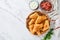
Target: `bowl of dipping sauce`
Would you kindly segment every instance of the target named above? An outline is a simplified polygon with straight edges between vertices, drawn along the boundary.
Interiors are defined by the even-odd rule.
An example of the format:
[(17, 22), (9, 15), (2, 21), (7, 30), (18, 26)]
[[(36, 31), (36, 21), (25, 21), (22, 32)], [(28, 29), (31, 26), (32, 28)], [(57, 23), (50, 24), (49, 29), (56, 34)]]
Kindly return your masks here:
[(38, 5), (39, 6), (37, 1), (30, 1), (29, 6), (32, 10), (34, 10), (38, 9)]
[(49, 12), (53, 10), (52, 9), (53, 7), (51, 2), (47, 1), (42, 1), (40, 4), (40, 8), (45, 11)]

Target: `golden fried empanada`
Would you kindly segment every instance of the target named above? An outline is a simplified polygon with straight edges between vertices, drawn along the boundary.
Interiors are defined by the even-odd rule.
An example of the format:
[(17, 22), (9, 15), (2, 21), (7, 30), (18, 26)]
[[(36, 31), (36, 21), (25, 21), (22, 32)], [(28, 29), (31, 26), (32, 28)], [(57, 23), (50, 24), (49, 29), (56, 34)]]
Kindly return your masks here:
[(33, 33), (34, 24), (30, 25), (29, 26), (29, 30)]
[(43, 24), (35, 24), (33, 30), (34, 33), (40, 30), (40, 28), (44, 27), (43, 26)]
[(36, 19), (31, 19), (29, 23), (29, 25), (33, 24), (35, 20)]
[(35, 14), (30, 15), (30, 18), (35, 19), (39, 16), (37, 12), (33, 13)]
[(47, 19), (44, 24), (43, 32), (44, 31), (46, 30), (49, 29), (49, 21)]
[(48, 18), (44, 15), (42, 16), (41, 17), (42, 21)]
[(39, 17), (37, 18), (35, 24), (40, 23), (42, 21), (41, 16), (37, 16)]
[(38, 31), (36, 32), (39, 37), (41, 35), (40, 31)]
[(38, 17), (35, 23), (40, 23), (46, 19), (47, 19), (47, 17), (43, 15), (44, 16), (38, 16)]
[(37, 30), (39, 28), (34, 26), (33, 31), (34, 34)]

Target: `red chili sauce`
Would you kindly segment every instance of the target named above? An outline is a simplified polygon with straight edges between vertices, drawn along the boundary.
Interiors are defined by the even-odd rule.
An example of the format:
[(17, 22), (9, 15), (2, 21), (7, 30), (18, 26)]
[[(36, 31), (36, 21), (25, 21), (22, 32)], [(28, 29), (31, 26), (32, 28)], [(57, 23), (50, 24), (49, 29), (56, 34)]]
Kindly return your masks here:
[(50, 11), (52, 7), (52, 4), (50, 2), (46, 1), (42, 1), (40, 4), (40, 7), (45, 10), (48, 11)]

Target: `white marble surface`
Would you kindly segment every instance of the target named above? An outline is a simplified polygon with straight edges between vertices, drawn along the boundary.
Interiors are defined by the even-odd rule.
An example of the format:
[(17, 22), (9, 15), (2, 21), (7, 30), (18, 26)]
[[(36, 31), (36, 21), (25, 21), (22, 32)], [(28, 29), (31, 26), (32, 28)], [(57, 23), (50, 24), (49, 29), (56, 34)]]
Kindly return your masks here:
[(0, 0), (0, 40), (37, 40), (38, 39), (39, 40), (38, 36), (37, 38), (36, 38), (32, 36), (31, 35), (26, 28), (25, 23), (26, 22), (22, 19), (25, 19), (26, 16), (25, 15), (31, 10), (27, 10), (30, 9), (26, 6), (28, 6), (25, 1), (27, 0)]
[[(28, 5), (29, 1), (27, 0), (0, 0), (0, 40), (41, 40), (41, 38), (37, 36), (35, 36), (31, 34), (30, 33), (26, 28), (25, 23), (25, 18), (27, 17), (28, 13), (32, 11), (32, 10), (29, 9)], [(58, 39), (55, 37), (54, 36), (52, 40), (54, 40)], [(55, 39), (55, 38), (56, 38), (56, 39)]]

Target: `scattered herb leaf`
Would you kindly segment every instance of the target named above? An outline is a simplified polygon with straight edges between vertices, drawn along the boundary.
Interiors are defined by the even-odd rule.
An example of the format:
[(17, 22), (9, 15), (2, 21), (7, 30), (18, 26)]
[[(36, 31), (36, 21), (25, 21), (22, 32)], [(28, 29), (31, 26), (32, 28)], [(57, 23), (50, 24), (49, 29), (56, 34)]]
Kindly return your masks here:
[(44, 40), (50, 40), (51, 39), (51, 35), (53, 35), (53, 30), (55, 29), (51, 28), (50, 30), (43, 39)]

